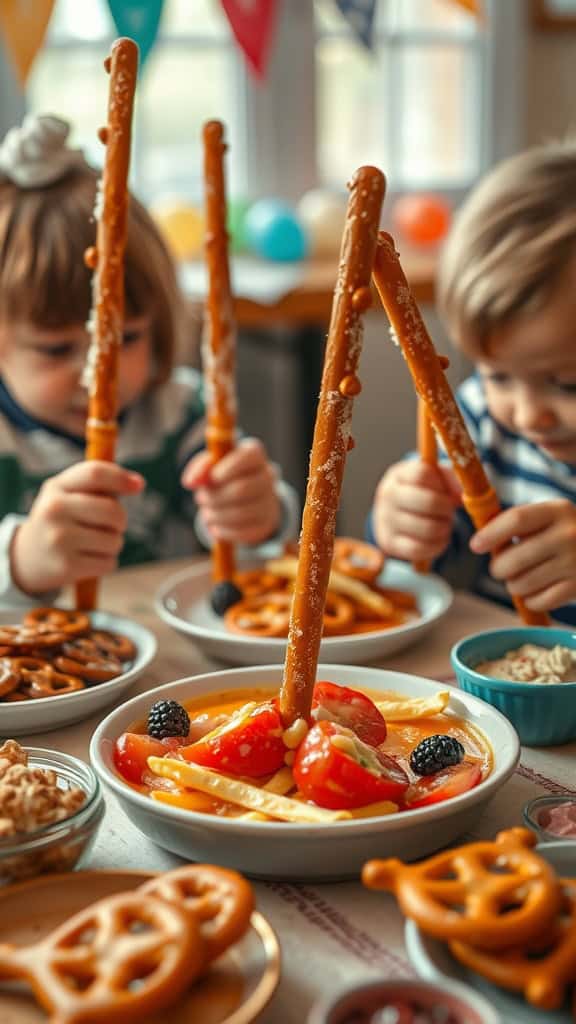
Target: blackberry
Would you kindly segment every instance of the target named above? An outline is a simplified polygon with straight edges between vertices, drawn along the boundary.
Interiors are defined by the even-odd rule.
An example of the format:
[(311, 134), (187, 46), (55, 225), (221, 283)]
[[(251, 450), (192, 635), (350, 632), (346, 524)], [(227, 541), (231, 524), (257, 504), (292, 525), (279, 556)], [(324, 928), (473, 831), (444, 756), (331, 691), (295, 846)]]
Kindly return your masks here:
[(159, 740), (169, 737), (186, 737), (190, 729), (190, 719), (184, 707), (174, 700), (159, 700), (153, 704), (149, 713), (147, 725), (148, 735)]
[(465, 756), (465, 749), (458, 739), (447, 735), (436, 734), (422, 740), (412, 751), (410, 757), (410, 766), (414, 773), (423, 776), (435, 774), (445, 768), (459, 764)]
[(231, 581), (223, 581), (215, 585), (210, 596), (210, 603), (213, 610), (218, 616), (223, 616), (228, 609), (233, 605), (239, 602), (243, 596), (242, 591)]

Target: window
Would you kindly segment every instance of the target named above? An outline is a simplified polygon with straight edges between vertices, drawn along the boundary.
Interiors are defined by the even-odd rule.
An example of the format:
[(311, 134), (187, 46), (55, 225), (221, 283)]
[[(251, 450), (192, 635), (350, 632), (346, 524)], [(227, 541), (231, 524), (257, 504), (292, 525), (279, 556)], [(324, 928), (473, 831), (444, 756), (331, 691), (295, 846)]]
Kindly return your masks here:
[[(390, 192), (429, 188), (461, 194), (493, 160), (515, 150), (521, 121), (519, 77), (508, 74), (521, 60), (523, 0), (487, 0), (489, 23), (480, 27), (472, 16), (445, 0), (377, 0), (376, 51), (370, 55), (355, 39), (332, 0), (280, 0), (276, 42), (266, 83), (254, 83), (235, 47), (227, 21), (217, 0), (165, 0), (159, 38), (143, 75), (136, 102), (132, 184), (146, 202), (170, 193), (198, 202), (201, 195), (201, 123), (210, 116), (224, 119), (230, 140), (229, 175), (231, 195), (249, 198), (270, 194), (294, 200), (317, 182), (342, 188), (353, 170), (362, 163), (375, 163), (386, 172)], [(58, 113), (74, 122), (74, 139), (94, 162), (101, 162), (101, 149), (95, 135), (105, 113), (107, 84), (101, 65), (115, 32), (105, 0), (56, 0), (48, 37), (30, 76), (27, 103), (33, 111)]]
[(316, 0), (317, 45), (318, 157), (320, 179), (330, 184), (342, 183), (360, 163), (373, 163), (384, 168), (394, 190), (427, 187), (460, 188), (469, 184), (478, 174), (482, 165), (483, 84), (487, 76), (487, 33), (468, 13), (442, 0), (379, 0), (375, 26), (375, 50), (372, 55), (356, 42), (331, 2)]
[[(235, 81), (239, 60), (233, 47), (227, 23), (218, 5), (212, 0), (167, 0), (162, 17), (159, 38), (146, 66), (136, 98), (132, 179), (136, 191), (147, 201), (159, 193), (174, 193), (197, 199), (201, 190), (201, 150), (200, 127), (204, 120), (217, 116), (230, 123), (235, 119)], [(39, 113), (52, 112), (70, 120), (74, 127), (73, 142), (83, 147), (89, 160), (99, 165), (102, 159), (102, 150), (95, 133), (105, 117), (107, 97), (107, 76), (103, 73), (102, 62), (115, 35), (115, 29), (106, 4), (101, 0), (57, 0), (45, 45), (34, 65), (27, 92), (28, 108)]]

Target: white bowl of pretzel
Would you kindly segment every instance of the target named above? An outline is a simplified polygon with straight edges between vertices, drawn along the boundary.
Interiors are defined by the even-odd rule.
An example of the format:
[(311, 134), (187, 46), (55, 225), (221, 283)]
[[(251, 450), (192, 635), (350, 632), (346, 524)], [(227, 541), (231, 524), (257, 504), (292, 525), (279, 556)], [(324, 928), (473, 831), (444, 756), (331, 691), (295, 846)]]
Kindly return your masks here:
[[(340, 536), (335, 543), (324, 617), (320, 656), (325, 660), (340, 663), (365, 663), (384, 657), (423, 637), (449, 611), (453, 596), (449, 585), (435, 575), (419, 575), (406, 563), (389, 559), (385, 566), (382, 552), (370, 543)], [(298, 562), (294, 550), (287, 550), (282, 556), (262, 562), (242, 562), (233, 578), (239, 593), (234, 603), (215, 608), (210, 563), (199, 562), (167, 579), (156, 594), (155, 606), (159, 616), (173, 628), (187, 636), (210, 656), (235, 664), (258, 664), (281, 663), (285, 657), (291, 602)]]
[(156, 651), (156, 639), (150, 631), (131, 620), (100, 611), (91, 613), (39, 606), (24, 613), (2, 613), (0, 620), (0, 712), (3, 735), (10, 736), (43, 732), (79, 721), (105, 707), (122, 696), (151, 661)]

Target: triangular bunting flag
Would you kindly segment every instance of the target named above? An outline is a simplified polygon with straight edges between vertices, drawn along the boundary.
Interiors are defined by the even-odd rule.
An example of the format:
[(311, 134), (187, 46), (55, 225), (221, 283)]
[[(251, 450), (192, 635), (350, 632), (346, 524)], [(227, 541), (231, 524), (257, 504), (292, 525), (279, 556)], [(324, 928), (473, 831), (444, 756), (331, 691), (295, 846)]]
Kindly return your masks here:
[(108, 5), (117, 31), (120, 36), (126, 36), (134, 40), (138, 45), (140, 57), (139, 62), (139, 71), (143, 67), (155, 43), (158, 34), (161, 16), (165, 0), (108, 0)]
[(349, 24), (354, 33), (364, 46), (371, 50), (373, 46), (373, 35), (375, 15), (376, 0), (336, 0), (337, 6)]
[(277, 0), (221, 0), (222, 5), (230, 24), (233, 33), (239, 45), (243, 51), (253, 71), (260, 77), (264, 76), (270, 52), (277, 7)]
[(24, 86), (34, 60), (42, 45), (54, 4), (54, 0), (0, 0), (0, 32), (4, 39), (7, 51), (13, 64), (20, 84)]

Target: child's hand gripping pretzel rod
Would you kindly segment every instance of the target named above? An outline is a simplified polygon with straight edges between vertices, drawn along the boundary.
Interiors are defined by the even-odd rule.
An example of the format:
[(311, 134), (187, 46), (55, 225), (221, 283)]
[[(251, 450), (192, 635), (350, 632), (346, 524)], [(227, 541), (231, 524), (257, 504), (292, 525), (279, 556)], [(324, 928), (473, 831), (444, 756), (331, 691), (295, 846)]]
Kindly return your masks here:
[[(433, 425), (429, 416), (426, 403), (422, 398), (418, 398), (417, 407), (417, 438), (418, 450), (421, 461), (432, 466), (437, 466), (437, 445), (436, 436)], [(430, 563), (426, 561), (413, 561), (413, 567), (416, 572), (427, 574), (430, 570)], [(438, 356), (442, 370), (448, 369), (449, 363), (448, 358), (444, 356)]]
[[(476, 528), (480, 528), (501, 511), (500, 504), (479, 459), (437, 354), (402, 270), (392, 237), (384, 231), (379, 233), (373, 273), (375, 284), (397, 340), (405, 357), (417, 394), (426, 404), (428, 416), (442, 441), (463, 490), (462, 500)], [(524, 623), (546, 625), (550, 621), (545, 613), (533, 612), (526, 608), (521, 598), (513, 597), (513, 601)]]
[(362, 389), (356, 373), (362, 344), (362, 315), (371, 303), (370, 281), (385, 185), (385, 178), (378, 169), (367, 166), (359, 169), (352, 180), (329, 330), (312, 448), (299, 551), (298, 569), (294, 587), (283, 681), (280, 696), (281, 713), (287, 725), (296, 719), (309, 717), (323, 623), (323, 616), (333, 551), (337, 512), (347, 451), (354, 445), (350, 434), (353, 399)]
[[(221, 122), (214, 120), (206, 123), (203, 130), (206, 232), (205, 250), (208, 273), (208, 290), (203, 358), (207, 413), (206, 439), (208, 451), (215, 463), (234, 448), (236, 420), (235, 364), (235, 330), (233, 315), (228, 253), (228, 235), (226, 225), (226, 198), (223, 159), (227, 147), (224, 141), (224, 129)], [(231, 543), (216, 540), (212, 550), (213, 582), (217, 583), (232, 581), (235, 571), (234, 549)]]
[[(94, 270), (92, 323), (92, 340), (87, 362), (85, 379), (89, 390), (89, 405), (86, 429), (86, 458), (114, 462), (117, 431), (117, 386), (118, 358), (122, 343), (124, 319), (124, 255), (126, 243), (128, 194), (127, 189), (130, 155), (132, 113), (138, 66), (138, 47), (130, 38), (117, 39), (104, 65), (110, 77), (107, 124), (98, 134), (106, 149), (99, 207), (95, 249), (88, 249), (85, 257), (87, 265)], [(95, 607), (97, 596), (97, 580), (85, 580), (78, 583), (76, 589), (77, 608), (90, 609)]]

